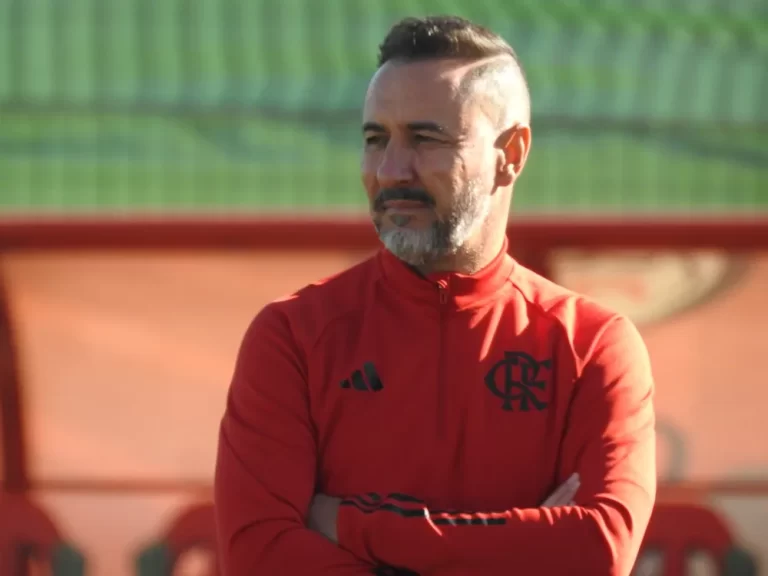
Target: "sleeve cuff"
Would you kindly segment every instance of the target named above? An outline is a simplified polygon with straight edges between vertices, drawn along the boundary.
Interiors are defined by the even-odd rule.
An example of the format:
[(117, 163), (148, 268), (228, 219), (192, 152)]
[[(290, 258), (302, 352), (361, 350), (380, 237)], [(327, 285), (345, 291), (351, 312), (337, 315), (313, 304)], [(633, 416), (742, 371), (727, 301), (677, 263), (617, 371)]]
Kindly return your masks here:
[(413, 567), (409, 565), (418, 562), (430, 547), (434, 548), (435, 535), (426, 518), (424, 504), (418, 500), (401, 494), (393, 494), (386, 497), (352, 497), (342, 501), (337, 518), (337, 535), (338, 545), (360, 559), (375, 565), (382, 564)]
[(348, 551), (358, 558), (372, 564), (376, 564), (376, 560), (372, 556), (370, 548), (366, 536), (366, 521), (368, 516), (372, 516), (374, 514), (367, 514), (361, 510), (355, 501), (347, 499), (342, 501), (339, 508), (337, 519), (337, 533), (338, 545), (342, 548)]

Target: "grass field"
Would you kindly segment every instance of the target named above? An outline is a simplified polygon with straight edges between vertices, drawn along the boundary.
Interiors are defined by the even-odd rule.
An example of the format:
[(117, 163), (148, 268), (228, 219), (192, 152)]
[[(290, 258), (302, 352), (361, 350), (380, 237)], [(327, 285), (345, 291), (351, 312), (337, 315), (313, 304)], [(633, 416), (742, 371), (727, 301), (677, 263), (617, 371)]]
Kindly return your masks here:
[(406, 14), (454, 12), (491, 25), (513, 43), (525, 63), (534, 98), (534, 145), (530, 163), (517, 189), (515, 208), (521, 212), (768, 212), (768, 7), (758, 0), (734, 0), (726, 6), (707, 2), (639, 0), (552, 2), (441, 0), (362, 2), (355, 0), (256, 0), (247, 3), (132, 0), (0, 2), (0, 65), (0, 211), (174, 210), (355, 210), (365, 206), (358, 176), (360, 142), (359, 109), (373, 66), (377, 43), (393, 20)]
[[(357, 122), (301, 127), (298, 122), (265, 119), (203, 121), (131, 115), (102, 117), (5, 115), (1, 117), (0, 152), (0, 207), (9, 210), (37, 209), (63, 211), (100, 209), (143, 210), (290, 209), (323, 210), (365, 206), (359, 178), (359, 130)], [(667, 132), (636, 134), (547, 127), (535, 132), (532, 158), (517, 191), (515, 206), (518, 211), (566, 211), (570, 212), (619, 211), (733, 211), (768, 210), (768, 139), (765, 134), (723, 134), (701, 130), (683, 135)]]

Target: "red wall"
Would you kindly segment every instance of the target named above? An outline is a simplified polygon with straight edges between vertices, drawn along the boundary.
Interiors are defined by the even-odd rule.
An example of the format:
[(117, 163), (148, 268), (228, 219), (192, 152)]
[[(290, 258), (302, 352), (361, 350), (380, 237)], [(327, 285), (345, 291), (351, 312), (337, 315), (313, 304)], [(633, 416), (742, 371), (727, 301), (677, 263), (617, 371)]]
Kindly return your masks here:
[[(239, 342), (248, 322), (265, 302), (363, 259), (375, 245), (367, 226), (315, 227), (319, 240), (308, 246), (306, 236), (285, 234), (282, 228), (228, 228), (216, 225), (187, 237), (182, 228), (97, 226), (89, 232), (57, 225), (48, 228), (0, 227), (0, 270), (13, 329), (17, 371), (14, 383), (0, 377), (0, 397), (7, 408), (10, 388), (19, 389), (27, 476), (33, 490), (68, 536), (86, 551), (93, 574), (128, 575), (138, 548), (157, 535), (179, 506), (195, 498), (207, 498), (215, 452), (216, 431)], [(560, 282), (625, 311), (637, 321), (649, 347), (657, 379), (657, 407), (660, 423), (660, 473), (688, 496), (703, 497), (731, 522), (738, 539), (768, 562), (763, 534), (768, 530), (768, 447), (768, 426), (762, 412), (768, 403), (768, 339), (764, 328), (768, 325), (768, 227), (752, 229), (754, 241), (766, 251), (733, 253), (748, 246), (742, 228), (720, 229), (720, 245), (729, 243), (730, 252), (690, 252), (693, 243), (716, 245), (718, 236), (682, 227), (668, 230), (667, 243), (676, 239), (686, 250), (659, 250), (659, 234), (644, 233), (654, 251), (610, 253), (597, 249), (599, 237), (617, 247), (622, 241), (574, 226), (568, 239), (561, 228), (523, 228), (515, 244), (523, 255), (551, 271)], [(572, 244), (593, 247), (584, 253), (565, 249)], [(660, 497), (681, 496), (670, 486)], [(120, 518), (105, 528), (105, 518)], [(625, 246), (637, 246), (639, 235)]]

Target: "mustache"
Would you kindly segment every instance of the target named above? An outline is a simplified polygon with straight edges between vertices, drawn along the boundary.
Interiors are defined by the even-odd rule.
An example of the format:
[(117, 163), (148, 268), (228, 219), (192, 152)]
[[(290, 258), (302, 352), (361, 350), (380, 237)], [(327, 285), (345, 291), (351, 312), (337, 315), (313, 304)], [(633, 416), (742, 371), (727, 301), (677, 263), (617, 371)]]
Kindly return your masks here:
[(431, 207), (435, 207), (435, 201), (424, 189), (408, 188), (385, 188), (380, 190), (373, 202), (373, 209), (378, 212), (384, 210), (383, 206), (386, 202), (399, 200), (420, 202)]

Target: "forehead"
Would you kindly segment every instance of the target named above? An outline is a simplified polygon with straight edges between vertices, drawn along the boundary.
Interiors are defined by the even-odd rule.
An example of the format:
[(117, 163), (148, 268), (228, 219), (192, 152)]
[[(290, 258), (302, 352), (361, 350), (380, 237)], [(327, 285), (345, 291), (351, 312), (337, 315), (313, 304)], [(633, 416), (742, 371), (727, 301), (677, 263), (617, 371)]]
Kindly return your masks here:
[(373, 121), (383, 124), (403, 124), (416, 121), (436, 121), (450, 128), (459, 129), (468, 121), (472, 114), (472, 107), (466, 98), (462, 98), (458, 90), (464, 67), (455, 61), (447, 60), (435, 60), (403, 63), (388, 62), (379, 69), (372, 79), (367, 92), (363, 111), (364, 121)]

